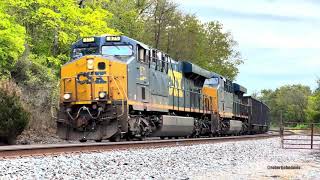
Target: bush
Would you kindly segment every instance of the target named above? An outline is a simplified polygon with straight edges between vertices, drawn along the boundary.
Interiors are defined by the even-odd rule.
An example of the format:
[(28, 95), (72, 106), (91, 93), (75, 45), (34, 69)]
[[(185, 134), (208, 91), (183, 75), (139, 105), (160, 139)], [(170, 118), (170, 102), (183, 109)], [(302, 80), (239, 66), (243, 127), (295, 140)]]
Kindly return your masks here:
[(26, 111), (21, 103), (20, 98), (20, 90), (14, 82), (10, 81), (1, 81), (0, 84), (0, 139), (6, 143), (10, 144), (14, 144), (17, 136), (20, 135), (27, 125), (29, 120), (29, 113)]

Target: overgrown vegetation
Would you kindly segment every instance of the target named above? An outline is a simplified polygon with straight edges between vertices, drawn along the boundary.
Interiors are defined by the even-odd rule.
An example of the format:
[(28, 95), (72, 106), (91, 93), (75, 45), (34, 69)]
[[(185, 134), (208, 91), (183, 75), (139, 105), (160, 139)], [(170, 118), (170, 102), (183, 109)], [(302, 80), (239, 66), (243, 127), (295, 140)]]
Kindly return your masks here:
[[(58, 78), (60, 68), (69, 58), (71, 44), (82, 37), (105, 34), (123, 34), (165, 51), (177, 60), (188, 60), (198, 64), (209, 70), (219, 73), (231, 79), (235, 78), (238, 73), (238, 65), (242, 63), (242, 58), (236, 48), (236, 43), (229, 32), (224, 32), (222, 23), (215, 21), (203, 23), (194, 15), (181, 12), (176, 4), (170, 0), (49, 0), (8, 0), (0, 2), (0, 79), (14, 81), (18, 86), (22, 94), (21, 98), (13, 99), (16, 104), (22, 103), (31, 116), (29, 127), (38, 131), (45, 131), (49, 128), (54, 128), (55, 124), (52, 117), (57, 106), (57, 95), (59, 87)], [(20, 132), (22, 126), (17, 125), (17, 132)], [(23, 110), (18, 108), (22, 114)], [(6, 108), (11, 106), (5, 105)]]

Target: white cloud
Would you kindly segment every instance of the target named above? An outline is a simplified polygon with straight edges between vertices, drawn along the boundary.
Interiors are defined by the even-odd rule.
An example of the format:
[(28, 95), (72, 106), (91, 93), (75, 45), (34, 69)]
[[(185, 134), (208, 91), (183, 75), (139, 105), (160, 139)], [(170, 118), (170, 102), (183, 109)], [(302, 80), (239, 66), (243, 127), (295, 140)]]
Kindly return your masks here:
[(274, 75), (289, 76), (287, 75), (294, 76), (300, 76), (318, 74), (320, 75), (320, 73), (318, 70), (320, 66), (320, 57), (317, 49), (305, 49), (301, 50), (291, 49), (261, 49), (255, 51), (259, 51), (254, 54), (249, 52), (244, 54), (251, 57), (248, 59), (240, 66), (241, 72), (245, 72), (246, 74), (257, 75)]
[(235, 39), (235, 40), (239, 42), (240, 46), (245, 47), (268, 48), (320, 48), (320, 36), (317, 34), (320, 30), (320, 25), (314, 25), (309, 23), (301, 22), (297, 23), (287, 22), (261, 21), (255, 19), (251, 20), (247, 19), (238, 20), (240, 19), (221, 18), (221, 22), (223, 23), (226, 30), (231, 31)]
[(310, 17), (312, 18), (316, 17), (320, 18), (320, 12), (318, 8), (311, 2), (300, 0), (241, 0), (197, 0), (199, 1), (191, 0), (174, 0), (179, 4), (183, 4), (184, 7), (189, 8), (217, 8), (232, 11), (244, 13), (262, 14), (266, 14), (278, 16), (298, 17), (301, 18), (306, 17), (306, 18)]
[[(316, 79), (320, 77), (319, 69), (320, 65), (319, 57), (317, 49), (306, 49), (302, 50), (290, 49), (258, 49), (256, 53), (249, 52), (245, 53), (249, 58), (244, 64), (239, 67), (240, 73), (237, 79), (238, 83), (242, 84), (248, 88), (251, 93), (253, 90), (270, 89), (268, 88), (274, 89), (280, 86), (288, 84), (302, 84), (306, 85), (311, 86), (312, 89), (316, 88)], [(253, 51), (255, 49), (250, 49)]]

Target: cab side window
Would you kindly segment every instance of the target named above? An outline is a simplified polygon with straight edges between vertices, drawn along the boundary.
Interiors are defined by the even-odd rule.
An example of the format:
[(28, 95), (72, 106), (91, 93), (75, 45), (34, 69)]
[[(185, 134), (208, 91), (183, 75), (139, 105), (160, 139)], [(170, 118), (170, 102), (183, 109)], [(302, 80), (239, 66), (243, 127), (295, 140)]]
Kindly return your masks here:
[(138, 47), (138, 57), (139, 61), (143, 62), (147, 62), (146, 55), (146, 50), (144, 48), (140, 47)]
[(150, 63), (150, 50), (146, 50), (145, 54), (145, 58), (147, 63)]
[(164, 72), (165, 70), (165, 60), (166, 58), (164, 54), (162, 54), (161, 61), (161, 72)]
[(162, 57), (162, 53), (157, 51), (155, 52), (157, 52), (156, 55), (156, 70), (162, 71), (161, 70), (161, 65), (162, 67), (161, 63), (162, 65), (161, 61)]
[(169, 63), (169, 59), (170, 57), (166, 55), (165, 60), (165, 72), (168, 73), (168, 69), (169, 69), (168, 65)]
[[(149, 50), (151, 51), (146, 50), (145, 57), (146, 55), (146, 58), (150, 63), (151, 64), (155, 66), (154, 69), (158, 71), (168, 73), (170, 57), (166, 54), (160, 51), (153, 49)], [(141, 54), (142, 56), (142, 51)], [(140, 52), (139, 53), (140, 55)]]
[(151, 50), (151, 56), (152, 62), (156, 63), (156, 51), (155, 50)]

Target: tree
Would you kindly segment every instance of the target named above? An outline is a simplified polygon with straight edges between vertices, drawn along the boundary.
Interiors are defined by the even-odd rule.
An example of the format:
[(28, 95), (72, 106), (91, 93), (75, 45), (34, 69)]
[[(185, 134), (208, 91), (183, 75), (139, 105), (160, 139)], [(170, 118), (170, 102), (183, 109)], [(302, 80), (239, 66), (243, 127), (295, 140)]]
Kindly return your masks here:
[(320, 92), (315, 92), (313, 95), (308, 98), (308, 105), (305, 111), (307, 116), (307, 119), (309, 122), (320, 123)]
[(203, 60), (203, 66), (210, 70), (224, 75), (229, 78), (233, 80), (239, 72), (237, 66), (243, 63), (243, 61), (239, 51), (236, 50), (237, 42), (233, 40), (232, 36), (230, 32), (223, 32), (223, 25), (217, 21), (213, 21), (205, 24), (204, 25), (205, 34), (206, 38), (206, 43), (208, 46), (207, 51), (207, 58)]
[(271, 118), (274, 124), (278, 124), (280, 119), (280, 113), (282, 113), (284, 122), (285, 121), (305, 122), (307, 118), (306, 117), (306, 109), (308, 105), (308, 98), (311, 94), (310, 87), (301, 85), (287, 85), (279, 87), (275, 91), (271, 90), (262, 90), (260, 99), (268, 105), (271, 110)]
[(0, 3), (0, 20), (1, 18), (0, 25), (0, 76), (6, 75), (6, 76), (10, 75), (10, 72), (17, 61), (19, 57), (20, 57), (24, 50), (25, 36), (25, 28), (20, 25), (16, 23), (13, 17), (3, 12), (3, 8), (4, 8), (2, 3)]
[(220, 74), (232, 80), (234, 80), (238, 72), (238, 67), (243, 61), (238, 50), (236, 50), (237, 43), (233, 39), (229, 32), (223, 32), (223, 27), (221, 23), (217, 21), (207, 22), (209, 23), (202, 23), (195, 15), (182, 13), (177, 9), (177, 5), (171, 1), (167, 0), (155, 0), (150, 7), (152, 9), (148, 11), (144, 17), (146, 19), (144, 33), (141, 39), (142, 41), (152, 45), (157, 49), (159, 49), (167, 53), (175, 59), (178, 60), (190, 61), (201, 66), (206, 69)]
[(317, 82), (318, 86), (315, 90), (312, 95), (308, 97), (308, 105), (305, 111), (307, 118), (307, 119), (309, 122), (320, 123), (320, 81), (318, 78)]
[(276, 101), (280, 109), (285, 109), (284, 113), (285, 117), (287, 120), (303, 122), (307, 119), (306, 118), (305, 110), (307, 106), (308, 102), (308, 96), (312, 95), (311, 94), (311, 91), (309, 87), (301, 85), (293, 85), (291, 86), (284, 86), (280, 87), (277, 93), (277, 97)]
[[(31, 53), (40, 56), (46, 56), (46, 62), (48, 66), (58, 70), (58, 69), (63, 62), (70, 53), (70, 44), (71, 44), (81, 37), (104, 34), (105, 33), (117, 34), (116, 30), (109, 28), (107, 22), (112, 16), (108, 11), (99, 6), (87, 6), (80, 8), (78, 3), (73, 0), (9, 0), (4, 3), (7, 14), (15, 17), (18, 23), (22, 24), (26, 29), (28, 37), (28, 41), (27, 42), (31, 49)], [(95, 1), (91, 3), (95, 3), (99, 4), (106, 1)]]
[[(104, 34), (107, 33), (116, 34), (119, 32), (109, 27), (108, 22), (112, 15), (105, 8), (107, 0), (95, 0), (85, 1), (82, 7), (78, 1), (70, 0), (8, 0), (0, 2), (1, 11), (0, 32), (3, 30), (2, 25), (6, 25), (5, 34), (0, 36), (0, 52), (3, 48), (4, 55), (9, 54), (12, 52), (13, 56), (5, 59), (6, 65), (10, 66), (7, 71), (20, 87), (24, 95), (22, 99), (29, 112), (32, 114), (30, 123), (31, 127), (39, 130), (45, 127), (51, 127), (47, 125), (52, 124), (50, 111), (56, 100), (57, 92), (58, 77), (60, 66), (69, 60), (70, 48), (71, 44), (81, 37)], [(2, 65), (2, 59), (0, 54), (1, 64)], [(8, 20), (11, 24), (7, 23)]]
[(110, 17), (109, 21), (110, 27), (118, 30), (123, 34), (132, 38), (136, 39), (140, 39), (143, 34), (142, 33), (142, 32), (144, 28), (144, 22), (140, 17), (141, 15), (144, 11), (147, 2), (143, 2), (139, 1), (136, 2), (132, 0), (115, 0), (110, 2), (107, 6), (108, 11), (109, 11), (113, 14), (111, 19)]
[(320, 92), (320, 78), (316, 81), (317, 85), (317, 89), (316, 87), (315, 92), (316, 93)]
[(140, 10), (139, 9), (140, 15), (139, 16), (144, 22), (143, 36), (140, 36), (140, 40), (144, 42), (153, 46), (154, 48), (163, 50), (164, 51), (162, 44), (166, 38), (165, 37), (168, 28), (171, 21), (174, 16), (174, 14), (178, 12), (176, 8), (177, 6), (176, 4), (171, 1), (167, 0), (149, 0), (151, 1), (139, 0), (141, 1), (136, 1), (137, 6)]

